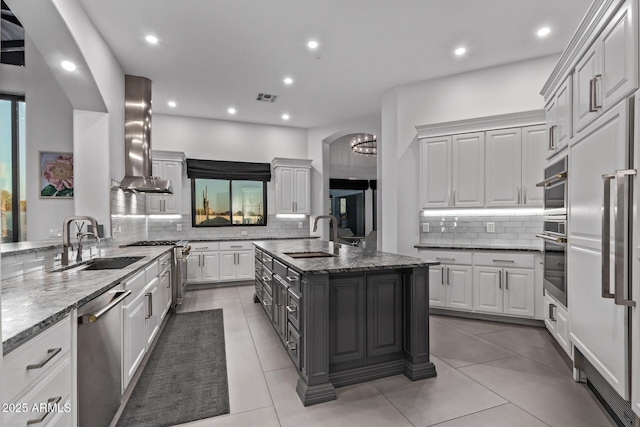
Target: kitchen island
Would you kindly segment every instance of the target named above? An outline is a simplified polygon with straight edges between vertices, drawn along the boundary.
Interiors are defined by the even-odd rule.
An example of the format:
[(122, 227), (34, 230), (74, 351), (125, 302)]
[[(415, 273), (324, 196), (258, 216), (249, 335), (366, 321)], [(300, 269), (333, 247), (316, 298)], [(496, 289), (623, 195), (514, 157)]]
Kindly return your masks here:
[(316, 240), (297, 241), (255, 241), (256, 292), (254, 302), (261, 303), (300, 374), (296, 391), (305, 406), (336, 399), (335, 387), (343, 386), (393, 375), (403, 374), (413, 381), (435, 376), (436, 371), (429, 355), (429, 302), (428, 267), (439, 263), (416, 258), (346, 246), (340, 247), (338, 255), (333, 255), (333, 244)]

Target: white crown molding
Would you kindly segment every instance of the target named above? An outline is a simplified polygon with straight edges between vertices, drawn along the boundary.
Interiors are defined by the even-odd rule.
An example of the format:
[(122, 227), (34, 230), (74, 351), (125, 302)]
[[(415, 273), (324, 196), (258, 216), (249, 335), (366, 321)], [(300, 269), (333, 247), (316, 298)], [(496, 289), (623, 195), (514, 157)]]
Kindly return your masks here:
[(544, 124), (546, 113), (544, 109), (476, 118), (441, 123), (416, 126), (419, 139), (440, 136), (483, 131), (498, 129)]
[(271, 164), (273, 168), (280, 167), (294, 167), (311, 168), (312, 160), (304, 159), (279, 158), (277, 157), (272, 160)]
[(159, 150), (151, 150), (151, 156), (153, 160), (163, 160), (182, 161), (182, 162), (186, 161), (186, 156), (184, 152), (179, 152)]

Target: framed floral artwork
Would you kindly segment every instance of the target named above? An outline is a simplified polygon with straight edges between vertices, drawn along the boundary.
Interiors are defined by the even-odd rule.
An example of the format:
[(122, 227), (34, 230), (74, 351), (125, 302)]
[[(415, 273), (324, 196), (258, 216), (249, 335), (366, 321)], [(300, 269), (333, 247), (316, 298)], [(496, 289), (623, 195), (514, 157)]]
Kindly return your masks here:
[(45, 152), (40, 152), (40, 198), (73, 198), (74, 192), (73, 153)]

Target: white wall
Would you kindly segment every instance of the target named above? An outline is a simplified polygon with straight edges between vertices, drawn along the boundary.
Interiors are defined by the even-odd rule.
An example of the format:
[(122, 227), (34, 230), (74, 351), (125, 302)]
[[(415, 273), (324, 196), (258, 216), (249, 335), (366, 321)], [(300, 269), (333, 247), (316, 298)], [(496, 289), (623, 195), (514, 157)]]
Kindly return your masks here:
[[(216, 160), (270, 163), (274, 157), (307, 159), (308, 153), (306, 129), (199, 118), (154, 114), (152, 121), (152, 150), (181, 151), (189, 158)], [(189, 213), (191, 209), (191, 193), (190, 180), (185, 178), (183, 185), (183, 213)], [(272, 181), (267, 185), (268, 213), (275, 214), (275, 190), (273, 176)]]
[(26, 85), (26, 67), (4, 64), (0, 64), (0, 92), (8, 94), (22, 95), (25, 93)]
[(418, 143), (415, 126), (544, 108), (543, 99), (539, 92), (555, 65), (558, 55), (514, 63), (397, 87), (384, 94), (382, 105), (382, 143), (379, 147), (382, 177), (379, 181), (379, 190), (382, 242), (382, 250), (410, 255), (418, 254), (413, 245), (419, 242), (418, 223), (419, 200), (418, 195)]
[(346, 135), (330, 144), (330, 165), (329, 172), (330, 178), (347, 179), (352, 178), (372, 180), (377, 179), (377, 163), (376, 156), (368, 155), (358, 155), (353, 152), (350, 144), (354, 135)]

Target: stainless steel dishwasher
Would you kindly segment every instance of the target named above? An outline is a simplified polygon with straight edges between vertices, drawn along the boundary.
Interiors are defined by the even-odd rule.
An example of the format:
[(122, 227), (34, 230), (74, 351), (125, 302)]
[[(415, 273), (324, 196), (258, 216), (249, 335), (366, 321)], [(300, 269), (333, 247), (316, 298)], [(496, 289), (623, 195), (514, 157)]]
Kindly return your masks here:
[(131, 290), (123, 290), (121, 285), (119, 285), (81, 307), (78, 313), (78, 398), (79, 402), (78, 411), (79, 426), (88, 426), (97, 427), (108, 426), (114, 417), (121, 403), (121, 386), (122, 364), (121, 356), (122, 340), (122, 302), (131, 294)]

